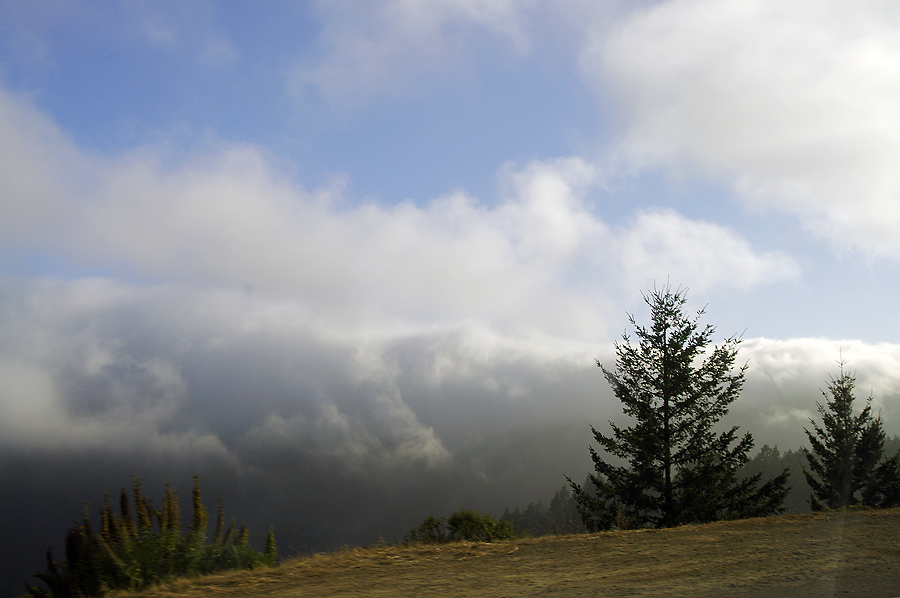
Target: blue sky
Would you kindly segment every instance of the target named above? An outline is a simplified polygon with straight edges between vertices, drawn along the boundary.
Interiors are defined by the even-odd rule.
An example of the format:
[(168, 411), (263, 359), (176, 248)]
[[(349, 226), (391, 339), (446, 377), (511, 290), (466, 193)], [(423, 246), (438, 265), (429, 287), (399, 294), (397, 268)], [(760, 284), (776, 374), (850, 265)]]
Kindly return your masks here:
[[(671, 0), (661, 2), (381, 0), (369, 2), (3, 2), (0, 14), (0, 437), (9, 448), (44, 451), (151, 450), (161, 461), (205, 455), (243, 473), (282, 451), (332, 461), (357, 474), (366, 465), (486, 475), (468, 449), (487, 439), (549, 422), (575, 426), (616, 416), (618, 410), (592, 360), (612, 358), (612, 342), (626, 331), (626, 313), (645, 315), (640, 293), (666, 281), (688, 288), (692, 309), (708, 305), (708, 320), (725, 336), (744, 333), (742, 359), (750, 362), (746, 392), (734, 414), (762, 441), (797, 447), (819, 392), (841, 355), (873, 394), (890, 434), (900, 433), (900, 320), (897, 309), (900, 251), (900, 73), (900, 15), (892, 3)], [(583, 453), (552, 467), (583, 466)], [(212, 395), (221, 403), (215, 417), (204, 410)]]
[[(315, 60), (334, 49), (342, 11), (310, 4), (271, 4), (270, 15), (240, 4), (208, 6), (195, 3), (179, 9), (169, 5), (132, 5), (89, 19), (90, 7), (38, 10), (24, 3), (9, 12), (5, 80), (9, 87), (36, 92), (36, 103), (83, 147), (108, 152), (132, 148), (160, 136), (190, 147), (209, 135), (224, 141), (258, 144), (277, 153), (307, 181), (334, 174), (352, 177), (362, 193), (386, 201), (439, 195), (456, 186), (488, 193), (498, 164), (569, 154), (577, 146), (593, 151), (602, 121), (596, 109), (596, 99), (561, 55), (536, 62), (483, 31), (464, 31), (457, 35), (479, 47), (438, 49), (433, 70), (418, 64), (410, 76), (401, 73), (409, 60), (403, 47), (383, 59), (383, 78), (333, 91), (302, 80), (302, 70), (321, 68)], [(380, 12), (373, 6), (357, 5), (346, 12)], [(423, 170), (414, 178), (396, 173)], [(351, 72), (333, 77), (355, 77)]]

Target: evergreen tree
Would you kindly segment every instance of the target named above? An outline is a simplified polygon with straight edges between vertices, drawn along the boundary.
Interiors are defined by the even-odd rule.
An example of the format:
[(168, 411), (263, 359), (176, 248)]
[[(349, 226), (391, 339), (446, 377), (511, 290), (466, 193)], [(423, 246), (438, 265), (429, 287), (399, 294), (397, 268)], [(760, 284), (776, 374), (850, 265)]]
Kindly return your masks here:
[(568, 487), (564, 485), (553, 496), (547, 509), (552, 523), (552, 530), (558, 533), (576, 533), (583, 530), (577, 508), (577, 504)]
[(638, 341), (635, 346), (627, 334), (616, 345), (616, 371), (610, 371), (597, 361), (618, 400), (622, 401), (624, 413), (636, 422), (626, 429), (609, 422), (613, 433), (609, 437), (592, 428), (594, 438), (609, 455), (628, 464), (616, 466), (590, 447), (596, 473), (589, 475), (592, 491), (569, 480), (586, 526), (591, 530), (613, 527), (671, 526), (685, 523), (764, 515), (780, 512), (786, 492), (787, 470), (761, 486), (761, 474), (739, 480), (737, 470), (746, 463), (754, 441), (749, 433), (738, 439), (737, 426), (720, 433), (714, 429), (740, 394), (747, 365), (733, 370), (740, 339), (733, 337), (707, 351), (715, 330), (711, 325), (700, 326), (701, 309), (693, 318), (685, 315), (685, 292), (667, 287), (643, 296), (651, 311), (651, 327), (638, 325), (633, 315), (628, 316)]
[(885, 436), (880, 416), (874, 416), (871, 405), (872, 397), (868, 398), (865, 406), (859, 414), (853, 415), (855, 376), (843, 371), (844, 362), (840, 362), (840, 376), (832, 379), (823, 394), (826, 398), (826, 405), (817, 403), (817, 409), (822, 418), (822, 427), (810, 420), (813, 430), (804, 429), (812, 450), (804, 450), (808, 467), (803, 468), (804, 475), (812, 491), (809, 502), (812, 509), (837, 508), (859, 504), (870, 506), (893, 506), (900, 503), (900, 451), (887, 459), (883, 459)]
[(265, 542), (263, 555), (267, 562), (272, 566), (277, 566), (277, 550), (274, 532), (274, 527), (270, 526)]
[(201, 543), (205, 543), (208, 525), (208, 512), (202, 501), (202, 495), (199, 484), (199, 476), (195, 475), (193, 478), (192, 503), (192, 522), (189, 533), (197, 538)]

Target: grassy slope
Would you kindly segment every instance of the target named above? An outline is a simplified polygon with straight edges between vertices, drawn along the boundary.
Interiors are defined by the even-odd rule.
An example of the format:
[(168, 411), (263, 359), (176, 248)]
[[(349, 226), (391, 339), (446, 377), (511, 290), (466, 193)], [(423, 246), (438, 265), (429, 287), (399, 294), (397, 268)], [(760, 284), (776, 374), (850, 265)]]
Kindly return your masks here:
[(866, 588), (866, 596), (900, 596), (900, 509), (795, 515), (719, 523), (662, 530), (637, 530), (573, 536), (553, 536), (491, 544), (464, 543), (436, 546), (355, 549), (291, 560), (276, 569), (233, 573), (181, 581), (140, 594), (145, 597), (254, 596), (271, 598), (287, 596), (488, 596), (537, 595), (548, 596), (597, 595), (721, 596), (832, 595), (844, 588)]

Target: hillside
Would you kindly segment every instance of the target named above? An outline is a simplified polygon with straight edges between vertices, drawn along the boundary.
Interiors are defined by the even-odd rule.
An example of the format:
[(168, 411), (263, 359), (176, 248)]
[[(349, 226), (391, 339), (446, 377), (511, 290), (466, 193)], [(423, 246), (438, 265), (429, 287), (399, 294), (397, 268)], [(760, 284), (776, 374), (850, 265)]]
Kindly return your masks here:
[(872, 598), (900, 596), (900, 509), (783, 516), (659, 530), (624, 531), (572, 536), (554, 536), (494, 544), (464, 543), (438, 546), (355, 549), (292, 560), (273, 570), (234, 573), (181, 582), (137, 595), (146, 598), (218, 596), (292, 597), (313, 596), (550, 596), (699, 596), (746, 597), (863, 595)]

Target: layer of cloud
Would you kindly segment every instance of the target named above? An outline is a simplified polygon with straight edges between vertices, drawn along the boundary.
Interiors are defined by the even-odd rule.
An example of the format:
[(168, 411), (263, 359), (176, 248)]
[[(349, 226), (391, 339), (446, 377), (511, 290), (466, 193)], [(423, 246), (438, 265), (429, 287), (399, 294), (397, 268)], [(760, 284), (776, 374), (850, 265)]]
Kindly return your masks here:
[[(106, 449), (127, 454), (138, 452), (180, 458), (204, 454), (234, 464), (246, 442), (256, 447), (263, 431), (266, 443), (275, 442), (286, 422), (294, 422), (293, 438), (300, 438), (313, 452), (334, 453), (345, 463), (358, 456), (382, 461), (395, 452), (401, 461), (427, 459), (437, 464), (447, 453), (428, 426), (423, 426), (404, 402), (393, 379), (369, 360), (359, 356), (359, 347), (320, 337), (299, 322), (287, 329), (283, 321), (272, 321), (260, 306), (248, 303), (240, 290), (224, 300), (215, 293), (193, 293), (162, 288), (145, 290), (97, 279), (68, 282), (4, 283), (4, 337), (0, 349), (0, 426), (4, 444), (45, 451)], [(297, 427), (309, 418), (316, 433)], [(268, 380), (253, 372), (265, 367)], [(297, 335), (293, 341), (284, 340), (284, 334)]]
[(566, 379), (590, 367), (590, 349), (579, 343), (529, 343), (501, 337), (481, 327), (448, 327), (381, 337), (324, 328), (300, 306), (279, 305), (241, 292), (202, 291), (171, 287), (144, 288), (100, 279), (69, 281), (5, 281), (0, 289), (4, 300), (0, 323), (5, 331), (0, 347), (0, 437), (7, 450), (23, 449), (45, 455), (99, 451), (160, 461), (211, 460), (243, 472), (267, 469), (267, 464), (295, 461), (366, 476), (375, 471), (400, 470), (418, 464), (435, 470), (451, 467), (466, 449), (461, 434), (485, 438), (537, 420), (573, 417), (573, 409), (543, 405), (546, 391), (568, 394), (572, 406), (584, 405), (585, 393), (579, 382)]
[(756, 253), (735, 231), (709, 223), (697, 223), (669, 212), (641, 215), (633, 226), (610, 230), (594, 206), (601, 172), (580, 158), (550, 160), (501, 169), (504, 196), (491, 207), (461, 191), (421, 204), (354, 204), (329, 189), (309, 192), (282, 175), (259, 147), (220, 145), (175, 167), (163, 166), (164, 153), (148, 147), (113, 160), (86, 154), (26, 101), (0, 92), (0, 190), (4, 196), (3, 246), (10, 255), (56, 255), (84, 269), (141, 280), (219, 288), (244, 288), (301, 305), (322, 319), (346, 325), (397, 327), (443, 322), (480, 321), (503, 333), (596, 339), (604, 336), (610, 292), (668, 275), (689, 277), (692, 288), (708, 288), (714, 284), (745, 288), (793, 277), (797, 270), (789, 256)]
[[(436, 469), (451, 466), (472, 440), (550, 422), (601, 421), (619, 412), (592, 360), (612, 364), (611, 344), (558, 339), (520, 339), (500, 335), (481, 325), (446, 325), (379, 335), (326, 328), (300, 306), (274, 303), (239, 291), (191, 290), (175, 287), (141, 287), (95, 279), (66, 282), (3, 282), (1, 324), (5, 332), (0, 347), (0, 432), (4, 445), (52, 452), (109, 449), (126, 454), (138, 451), (160, 455), (203, 456), (234, 466), (256, 467), (276, 457), (308, 460), (363, 471), (421, 463)], [(775, 340), (761, 338), (744, 341), (739, 358), (750, 363), (746, 394), (735, 408), (739, 419), (773, 437), (796, 438), (841, 358), (857, 376), (861, 400), (871, 392), (892, 433), (899, 433), (900, 347), (889, 344), (872, 345), (852, 340), (807, 339)]]
[(900, 257), (896, 231), (900, 225), (900, 182), (895, 165), (900, 157), (900, 78), (895, 67), (900, 56), (900, 11), (890, 2), (812, 2), (672, 0), (635, 13), (621, 23), (613, 36), (597, 36), (584, 52), (583, 61), (588, 77), (601, 83), (603, 93), (617, 97), (624, 120), (622, 153), (632, 165), (694, 171), (730, 183), (748, 203), (796, 213), (810, 230), (842, 246)]
[[(760, 286), (796, 275), (796, 267), (788, 256), (756, 252), (734, 230), (667, 212), (642, 212), (631, 225), (610, 228), (597, 208), (603, 173), (580, 157), (552, 159), (500, 168), (500, 197), (490, 205), (460, 191), (419, 203), (355, 203), (331, 188), (308, 191), (284, 174), (261, 148), (237, 144), (215, 144), (173, 165), (166, 151), (147, 146), (113, 158), (85, 152), (27, 99), (0, 91), (0, 193), (3, 199), (0, 245), (14, 268), (29, 270), (31, 256), (41, 256), (42, 264), (104, 274), (67, 281), (4, 280), (5, 339), (0, 365), (7, 378), (0, 389), (5, 442), (34, 448), (115, 447), (122, 451), (203, 453), (236, 466), (256, 467), (278, 453), (338, 462), (352, 470), (421, 462), (435, 468), (453, 465), (461, 445), (452, 441), (464, 429), (477, 437), (501, 421), (525, 424), (564, 413), (577, 420), (586, 400), (575, 397), (569, 407), (543, 404), (546, 394), (582, 395), (553, 388), (567, 376), (582, 377), (611, 326), (620, 324), (616, 296), (668, 275), (687, 278), (693, 288)], [(520, 416), (509, 415), (510, 403), (523, 408)], [(472, 423), (463, 405), (480, 414)]]
[(818, 338), (775, 339), (757, 338), (744, 341), (739, 357), (749, 364), (746, 397), (735, 404), (734, 417), (768, 443), (784, 445), (788, 438), (796, 438), (789, 449), (807, 441), (800, 431), (809, 425), (809, 418), (820, 420), (815, 403), (825, 403), (823, 393), (831, 380), (838, 377), (842, 370), (856, 377), (856, 410), (861, 409), (870, 395), (875, 411), (883, 417), (886, 430), (890, 436), (900, 435), (900, 354), (900, 345), (887, 343), (871, 344), (851, 339), (842, 340)]

